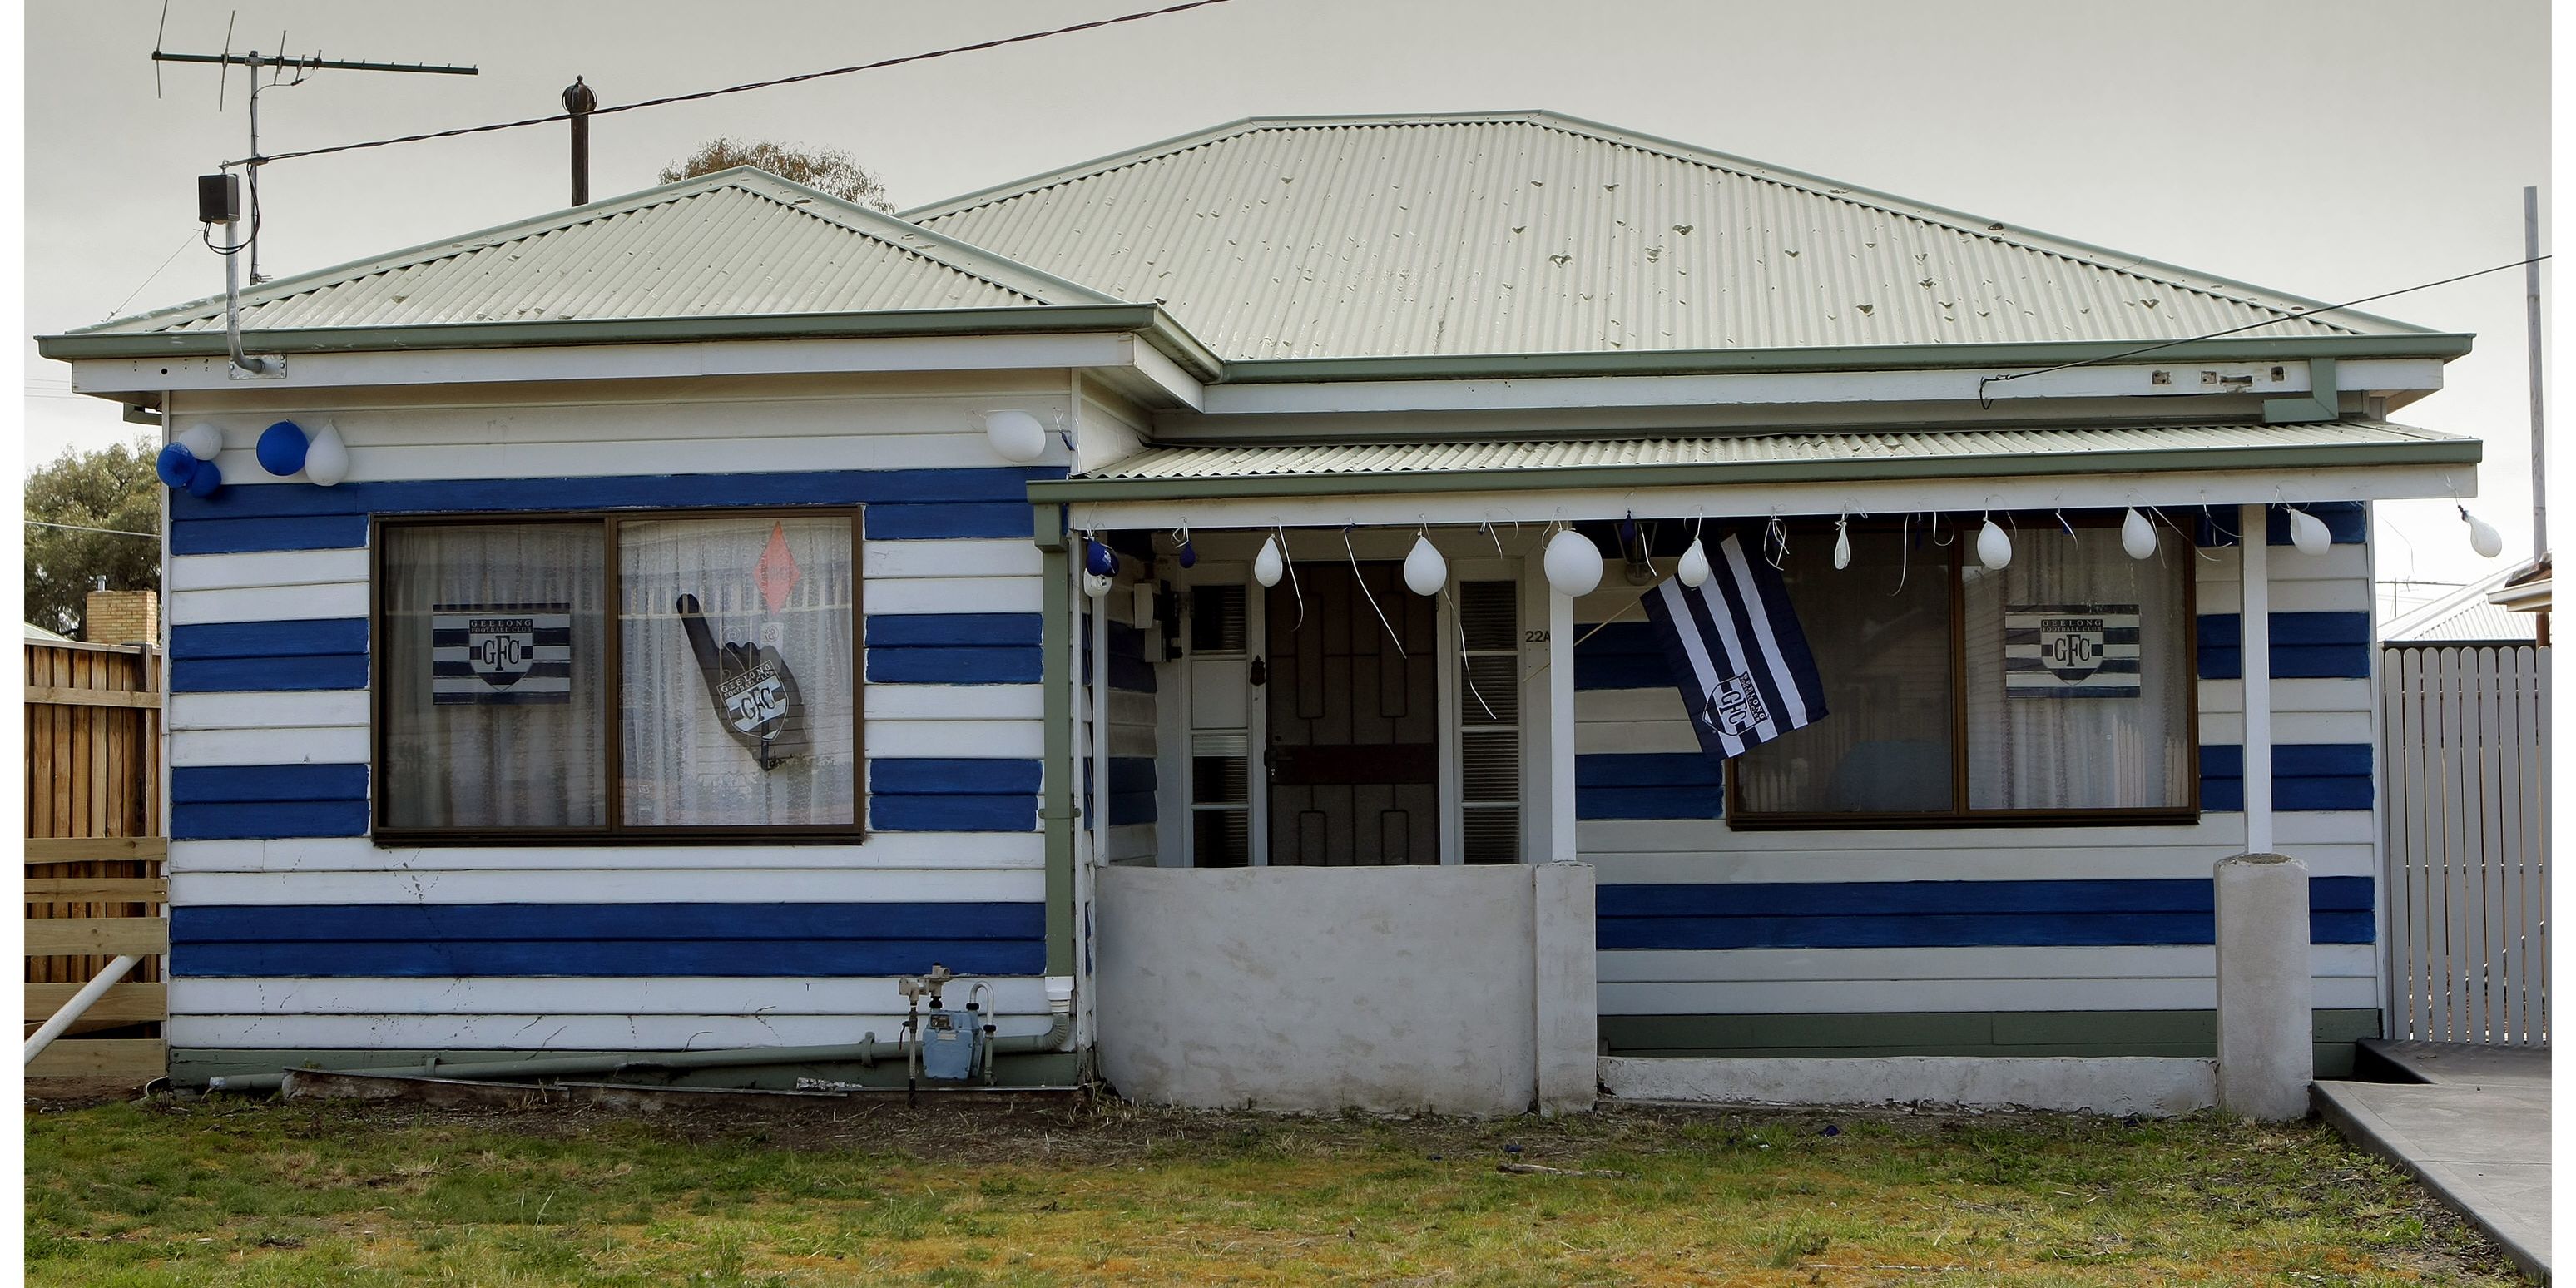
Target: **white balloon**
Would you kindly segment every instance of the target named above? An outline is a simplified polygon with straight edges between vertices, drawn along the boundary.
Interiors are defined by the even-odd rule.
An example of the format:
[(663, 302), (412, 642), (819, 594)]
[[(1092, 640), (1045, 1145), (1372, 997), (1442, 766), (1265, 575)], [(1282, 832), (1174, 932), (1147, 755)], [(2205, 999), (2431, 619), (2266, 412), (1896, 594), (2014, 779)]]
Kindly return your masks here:
[(2151, 522), (2135, 507), (2127, 509), (2122, 528), (2122, 542), (2125, 552), (2136, 561), (2154, 558), (2159, 544), (2158, 536)]
[(304, 472), (312, 483), (325, 487), (334, 486), (345, 479), (349, 470), (349, 456), (344, 443), (335, 426), (325, 424), (313, 433), (307, 449)]
[(1678, 563), (1677, 575), (1685, 586), (1696, 588), (1707, 582), (1713, 573), (1704, 545), (1695, 538)]
[(2304, 554), (2319, 555), (2327, 553), (2331, 545), (2331, 535), (2327, 525), (2304, 510), (2291, 507), (2288, 511), (2288, 526), (2293, 545)]
[(222, 432), (210, 422), (198, 421), (178, 435), (173, 441), (186, 448), (200, 461), (213, 461), (223, 448), (224, 442)]
[(1280, 581), (1284, 573), (1284, 559), (1275, 536), (1266, 539), (1256, 558), (1253, 569), (1256, 580), (1264, 587), (1275, 587)]
[(2495, 558), (2502, 552), (2503, 546), (2501, 535), (2493, 526), (2473, 515), (2463, 513), (2470, 530), (2472, 549), (2483, 558)]
[(1013, 409), (993, 412), (984, 417), (988, 441), (995, 453), (1010, 461), (1023, 463), (1035, 460), (1045, 451), (1046, 435), (1044, 427), (1036, 417), (1025, 411)]
[(1114, 577), (1095, 573), (1085, 572), (1083, 586), (1085, 594), (1094, 599), (1101, 599), (1109, 593), (1114, 584)]
[(1602, 579), (1604, 563), (1601, 553), (1591, 541), (1570, 528), (1562, 531), (1548, 543), (1543, 560), (1545, 574), (1554, 590), (1570, 597), (1579, 597), (1596, 589)]
[(2000, 570), (2008, 566), (2013, 556), (2011, 543), (2005, 531), (1989, 518), (1984, 523), (1977, 539), (1977, 554), (1981, 564), (1991, 570)]
[(1839, 571), (1848, 568), (1852, 557), (1851, 545), (1849, 539), (1847, 525), (1838, 525), (1837, 538), (1833, 553), (1833, 567)]
[(1437, 595), (1445, 586), (1448, 576), (1446, 561), (1425, 536), (1418, 535), (1417, 541), (1404, 562), (1403, 571), (1406, 583), (1416, 594), (1428, 597)]

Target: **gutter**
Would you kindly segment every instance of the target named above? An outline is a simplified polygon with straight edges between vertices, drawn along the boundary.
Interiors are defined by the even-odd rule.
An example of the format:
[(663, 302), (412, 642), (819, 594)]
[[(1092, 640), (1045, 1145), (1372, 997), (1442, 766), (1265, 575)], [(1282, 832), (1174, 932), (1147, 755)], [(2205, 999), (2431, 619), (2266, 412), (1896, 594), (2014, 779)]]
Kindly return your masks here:
[(2482, 457), (2482, 443), (2474, 438), (2439, 441), (2323, 447), (2243, 447), (2151, 452), (2088, 452), (1995, 456), (1819, 461), (1619, 465), (1350, 472), (1180, 478), (1073, 478), (1028, 483), (1031, 501), (1069, 504), (1140, 500), (1198, 500), (1391, 494), (1629, 488), (2089, 474), (2424, 465), (2475, 465)]
[[(861, 338), (1131, 332), (1204, 382), (1220, 377), (1223, 362), (1157, 305), (1040, 305), (994, 308), (625, 319), (560, 319), (358, 327), (286, 328), (253, 332), (254, 341), (264, 352), (281, 354), (449, 350), (770, 339)], [(77, 332), (36, 337), (40, 356), (59, 360), (230, 357), (232, 346), (218, 330), (159, 332)]]

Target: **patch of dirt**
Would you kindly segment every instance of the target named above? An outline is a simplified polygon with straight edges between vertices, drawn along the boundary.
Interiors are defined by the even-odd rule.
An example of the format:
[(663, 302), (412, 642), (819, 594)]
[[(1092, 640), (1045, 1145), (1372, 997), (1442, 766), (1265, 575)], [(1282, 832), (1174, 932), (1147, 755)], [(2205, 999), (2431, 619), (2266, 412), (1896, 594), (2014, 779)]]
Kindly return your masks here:
[(123, 1101), (133, 1101), (141, 1096), (145, 1084), (132, 1079), (108, 1078), (30, 1077), (25, 1080), (24, 1105), (28, 1112), (61, 1112)]

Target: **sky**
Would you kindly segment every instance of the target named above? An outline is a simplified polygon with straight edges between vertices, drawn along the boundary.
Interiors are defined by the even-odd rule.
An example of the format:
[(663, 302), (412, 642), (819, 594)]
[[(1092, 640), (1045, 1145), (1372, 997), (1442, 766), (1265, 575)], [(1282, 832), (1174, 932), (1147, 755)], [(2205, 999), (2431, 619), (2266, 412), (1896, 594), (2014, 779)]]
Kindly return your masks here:
[[(1803, 4), (1613, 0), (1232, 0), (1214, 7), (992, 51), (600, 119), (592, 127), (594, 197), (650, 187), (660, 167), (718, 133), (848, 150), (880, 175), (905, 208), (1245, 116), (1549, 108), (2313, 298), (2344, 301), (2522, 258), (2521, 188), (2539, 184), (2547, 252), (2551, 24), (2544, 0), (2427, 6), (2415, 0), (2101, 3), (1930, 0)], [(676, 0), (448, 0), (436, 5), (357, 5), (320, 0), (169, 0), (163, 49), (256, 48), (352, 59), (477, 65), (477, 77), (325, 72), (260, 97), (267, 152), (549, 114), (576, 74), (608, 105), (884, 58), (1154, 7), (1150, 0), (998, 0), (932, 5)], [(30, 336), (219, 292), (223, 265), (198, 243), (192, 178), (248, 151), (242, 75), (151, 62), (161, 0), (30, 4), (25, 15), (25, 308)], [(265, 169), (262, 271), (279, 277), (537, 215), (568, 204), (563, 125), (286, 162)], [(2448, 365), (2445, 388), (2395, 418), (2488, 441), (2473, 508), (2506, 535), (2504, 559), (2478, 560), (2448, 501), (2389, 503), (2380, 508), (2380, 577), (2461, 582), (2529, 556), (2529, 399), (2523, 275), (2516, 269), (2367, 306), (2385, 317), (2478, 336), (2476, 351)], [(34, 359), (30, 340), (24, 404), (27, 466), (135, 436), (110, 405), (68, 393), (66, 366)]]

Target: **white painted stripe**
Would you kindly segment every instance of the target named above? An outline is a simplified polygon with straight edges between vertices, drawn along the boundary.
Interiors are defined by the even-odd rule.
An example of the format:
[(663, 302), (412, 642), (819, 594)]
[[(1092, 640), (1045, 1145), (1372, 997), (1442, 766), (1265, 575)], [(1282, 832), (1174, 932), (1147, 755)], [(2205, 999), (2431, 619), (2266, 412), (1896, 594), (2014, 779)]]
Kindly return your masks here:
[[(2369, 711), (2285, 712), (2276, 709), (2274, 717), (2274, 739), (2276, 746), (2299, 744), (2370, 744), (2375, 736)], [(2201, 740), (2204, 745), (2241, 745), (2243, 738), (2243, 716), (2232, 712), (2204, 712), (2201, 718)]]
[(179, 730), (169, 736), (169, 763), (175, 767), (293, 764), (361, 764), (369, 762), (373, 751), (367, 727), (336, 726), (318, 727), (279, 726), (259, 729)]
[[(1603, 1015), (1724, 1015), (1891, 1012), (2119, 1010), (2207, 1010), (2215, 1008), (2215, 982), (2206, 978), (2174, 979), (1994, 980), (1924, 980), (1782, 981), (1755, 983), (1666, 983), (1602, 984), (1599, 1005)], [(2376, 979), (2331, 978), (2315, 981), (2313, 1006), (2324, 1009), (2373, 1007)]]
[(335, 583), (365, 583), (371, 575), (367, 551), (362, 548), (174, 556), (165, 565), (164, 588), (172, 593)]
[[(2272, 680), (2273, 709), (2277, 720), (2285, 712), (2367, 712), (2372, 709), (2371, 681), (2366, 678), (2283, 678)], [(2238, 713), (2243, 710), (2243, 692), (2241, 680), (2201, 680), (2199, 708), (2204, 715), (2215, 712)]]
[(1109, 751), (1112, 758), (1153, 758), (1157, 753), (1157, 731), (1150, 727), (1131, 725), (1114, 725), (1110, 728)]
[[(1584, 820), (1580, 825), (1580, 848), (1586, 853), (1698, 853), (1744, 857), (1755, 855), (1933, 853), (1952, 849), (1996, 853), (2038, 851), (2042, 863), (2093, 865), (2081, 856), (2104, 856), (2161, 848), (2214, 850), (2216, 857), (2241, 852), (2242, 822), (2234, 813), (2210, 813), (2189, 824), (2122, 827), (1974, 827), (1951, 829), (1862, 829), (1738, 831), (1717, 820)], [(2306, 846), (2322, 844), (2376, 844), (2370, 811), (2308, 811), (2282, 815), (2282, 841)]]
[[(1805, 980), (2070, 980), (2140, 978), (2181, 979), (2214, 977), (2215, 948), (2207, 945), (2073, 947), (2031, 946), (1728, 949), (1724, 950), (1609, 950), (1598, 953), (1598, 978), (1602, 983), (1705, 982), (1746, 983)], [(2373, 945), (2321, 944), (2310, 947), (2311, 974), (2317, 978), (2373, 978), (2377, 970), (2377, 952)]]
[[(895, 1011), (877, 1014), (761, 1015), (500, 1014), (468, 1016), (380, 1015), (174, 1015), (165, 1026), (170, 1045), (177, 1047), (240, 1048), (580, 1050), (713, 1050), (856, 1043), (873, 1031), (880, 1042), (897, 1041), (903, 1014)], [(1045, 1033), (1050, 1022), (1044, 1015), (1004, 1015), (996, 1022), (1002, 1037)], [(962, 1006), (962, 994), (950, 1000)]]
[(370, 612), (369, 586), (365, 581), (176, 592), (169, 597), (168, 616), (172, 626), (259, 621), (361, 618)]
[(1042, 606), (1042, 584), (1037, 576), (985, 577), (954, 576), (869, 580), (864, 589), (865, 610), (869, 616), (913, 614), (994, 613), (1036, 613)]
[(973, 685), (938, 685), (869, 683), (862, 696), (868, 718), (902, 720), (1042, 720), (1044, 713), (1044, 687), (1038, 684)]
[(1039, 757), (1043, 755), (1044, 731), (1042, 722), (1022, 720), (936, 720), (902, 721), (872, 719), (866, 722), (866, 748), (871, 756), (924, 758)]
[(1042, 571), (1042, 554), (1031, 539), (934, 539), (865, 543), (862, 568), (872, 587), (880, 579), (959, 577), (1035, 577)]
[[(252, 872), (431, 872), (568, 870), (639, 872), (674, 870), (718, 875), (745, 870), (793, 869), (804, 872), (844, 870), (966, 871), (1044, 867), (1043, 837), (1037, 833), (886, 833), (873, 834), (860, 845), (378, 847), (365, 838), (311, 838), (276, 840), (174, 840), (169, 844), (171, 873)], [(740, 901), (725, 880), (707, 880), (698, 900)], [(589, 901), (612, 897), (609, 891), (591, 891)]]
[(1673, 719), (1631, 723), (1599, 721), (1580, 721), (1576, 728), (1576, 750), (1579, 755), (1633, 753), (1698, 753), (1702, 749), (1687, 719)]
[(620, 865), (586, 869), (419, 871), (173, 872), (170, 901), (182, 906), (233, 905), (655, 903), (1041, 902), (1045, 895), (1044, 873), (1036, 869), (1012, 869), (819, 871), (810, 869), (636, 870)]
[[(1714, 850), (1707, 846), (1663, 851), (1617, 850), (1595, 847), (1587, 838), (1580, 858), (1594, 865), (1602, 884), (1647, 884), (2115, 879), (2210, 879), (2215, 861), (2241, 851), (2241, 841), (2225, 845), (2034, 848), (1893, 848), (1877, 850)], [(2320, 844), (2284, 839), (2281, 843), (2307, 864), (2313, 877), (2374, 875), (2377, 849), (2370, 843)], [(2292, 820), (2323, 815), (2280, 814), (2284, 833)], [(1590, 839), (1596, 822), (1585, 821), (1580, 834)], [(2355, 812), (2367, 824), (2368, 812)], [(1699, 825), (1717, 831), (1718, 823)]]
[[(656, 1015), (899, 1015), (907, 1008), (894, 979), (881, 977), (554, 977), (391, 978), (387, 977), (329, 978), (289, 977), (221, 979), (181, 977), (169, 982), (169, 1009), (173, 1015), (250, 1015), (283, 1012), (311, 1015), (444, 1015), (533, 1014)], [(985, 979), (993, 988), (996, 1009), (1004, 1015), (1044, 1013), (1046, 1007), (1044, 980), (1033, 976)], [(962, 987), (946, 997), (953, 1008), (968, 1000)]]
[(370, 722), (369, 694), (363, 690), (304, 692), (179, 693), (167, 695), (166, 715), (172, 730), (307, 728), (334, 726), (366, 727)]

